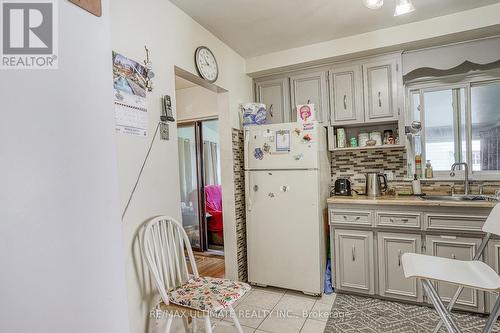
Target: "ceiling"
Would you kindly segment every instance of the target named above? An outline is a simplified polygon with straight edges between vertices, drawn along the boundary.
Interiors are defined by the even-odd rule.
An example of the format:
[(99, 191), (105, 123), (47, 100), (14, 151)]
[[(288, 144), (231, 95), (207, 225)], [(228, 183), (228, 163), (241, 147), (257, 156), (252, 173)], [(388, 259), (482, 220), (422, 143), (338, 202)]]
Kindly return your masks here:
[(185, 12), (245, 58), (261, 55), (273, 52), (367, 32), (371, 31), (462, 11), (500, 2), (500, 0), (412, 0), (417, 10), (409, 14), (397, 17), (393, 16), (396, 0), (385, 0), (384, 6), (377, 10), (370, 10), (363, 5), (362, 0), (212, 0), (208, 1), (200, 0), (169, 0)]

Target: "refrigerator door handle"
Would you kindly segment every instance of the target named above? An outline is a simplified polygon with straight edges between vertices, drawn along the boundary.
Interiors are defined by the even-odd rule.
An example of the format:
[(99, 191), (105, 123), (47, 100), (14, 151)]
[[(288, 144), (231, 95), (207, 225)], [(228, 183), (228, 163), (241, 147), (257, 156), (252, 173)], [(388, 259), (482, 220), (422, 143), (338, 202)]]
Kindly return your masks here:
[(245, 167), (248, 168), (249, 151), (250, 137), (250, 130), (247, 128), (245, 128), (244, 137), (244, 149), (245, 163)]
[(246, 194), (247, 192), (246, 199), (246, 206), (248, 211), (251, 211), (252, 209), (252, 191), (251, 180), (251, 176), (249, 172), (248, 175), (248, 181), (245, 182), (246, 186)]

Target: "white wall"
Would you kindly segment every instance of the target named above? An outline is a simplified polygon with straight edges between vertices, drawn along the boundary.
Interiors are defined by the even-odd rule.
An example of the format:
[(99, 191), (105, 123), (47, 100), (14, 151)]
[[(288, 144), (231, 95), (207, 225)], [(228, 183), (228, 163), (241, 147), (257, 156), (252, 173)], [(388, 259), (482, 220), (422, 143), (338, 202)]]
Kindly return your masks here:
[[(230, 92), (218, 95), (218, 105), (225, 105), (225, 112), (220, 113), (221, 143), (221, 156), (225, 229), (230, 234), (236, 234), (234, 203), (234, 188), (232, 164), (231, 127), (238, 126), (238, 104), (251, 100), (251, 79), (245, 75), (245, 60), (167, 0), (111, 0), (112, 44), (114, 50), (139, 61), (144, 58), (144, 45), (149, 46), (156, 77), (154, 81), (155, 89), (148, 97), (148, 111), (151, 131), (154, 130), (160, 114), (160, 95), (170, 94), (175, 105), (175, 82), (174, 65), (195, 74), (194, 53), (197, 46), (204, 45), (209, 47), (217, 58), (221, 70), (217, 84)], [(145, 332), (147, 323), (146, 318), (152, 297), (147, 275), (147, 269), (143, 267), (135, 236), (141, 225), (149, 217), (160, 214), (166, 214), (181, 219), (178, 171), (178, 157), (175, 124), (171, 128), (171, 141), (155, 141), (151, 155), (133, 200), (123, 221), (127, 254), (127, 272), (130, 322), (131, 332)], [(117, 135), (121, 206), (124, 207), (134, 183), (152, 136), (145, 138)], [(226, 254), (226, 272), (228, 277), (237, 278), (236, 237), (225, 240)]]
[(112, 73), (111, 68), (108, 0), (103, 0), (104, 16), (98, 19), (67, 1), (59, 1), (59, 70), (0, 70), (0, 178), (0, 332), (21, 333), (35, 332), (40, 333), (127, 333), (128, 326), (122, 232), (119, 210), (116, 153), (112, 99)]
[(196, 119), (209, 118), (218, 117), (217, 93), (200, 86), (192, 87), (176, 90), (176, 99), (177, 121), (184, 121)]
[(254, 73), (263, 72), (277, 68), (318, 61), (322, 59), (326, 59), (345, 56), (350, 54), (366, 52), (384, 48), (388, 48), (411, 43), (415, 43), (443, 36), (471, 31), (484, 28), (500, 25), (500, 3), (453, 14), (379, 30), (357, 35), (285, 50), (247, 59), (246, 68), (247, 73)]

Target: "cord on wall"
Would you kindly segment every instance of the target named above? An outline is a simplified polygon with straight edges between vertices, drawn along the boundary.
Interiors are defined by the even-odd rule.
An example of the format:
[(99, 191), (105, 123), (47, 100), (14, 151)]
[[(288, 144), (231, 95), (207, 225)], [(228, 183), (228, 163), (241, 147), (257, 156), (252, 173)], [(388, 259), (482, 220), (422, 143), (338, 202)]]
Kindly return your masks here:
[(122, 214), (122, 222), (128, 209), (139, 182), (150, 154), (154, 143), (154, 141), (157, 135), (161, 122), (158, 122), (152, 139), (150, 144), (146, 155), (137, 178), (126, 205)]

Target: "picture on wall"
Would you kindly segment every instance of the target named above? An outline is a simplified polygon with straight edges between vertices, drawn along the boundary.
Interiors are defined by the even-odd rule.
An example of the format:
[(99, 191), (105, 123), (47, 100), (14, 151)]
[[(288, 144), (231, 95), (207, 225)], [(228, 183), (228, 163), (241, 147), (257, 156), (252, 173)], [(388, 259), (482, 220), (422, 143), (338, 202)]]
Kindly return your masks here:
[(113, 51), (112, 57), (113, 63), (113, 77), (115, 110), (116, 132), (126, 134), (141, 136), (147, 136), (148, 124), (147, 108), (146, 89), (146, 81), (147, 69), (141, 64)]

